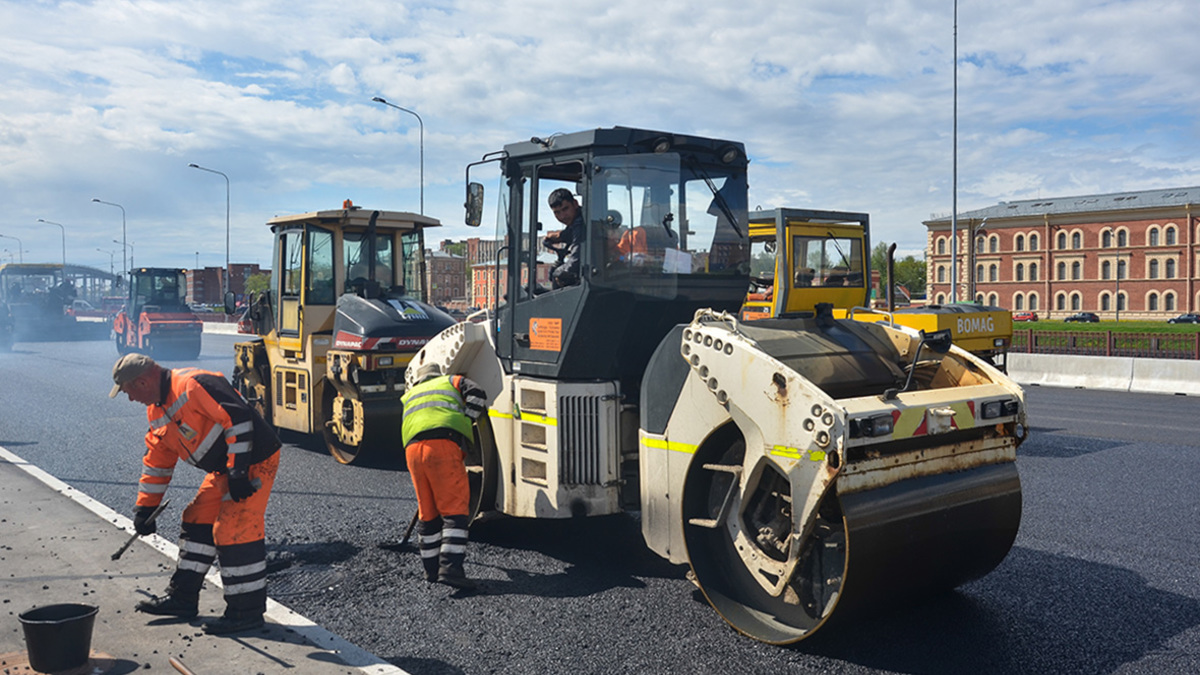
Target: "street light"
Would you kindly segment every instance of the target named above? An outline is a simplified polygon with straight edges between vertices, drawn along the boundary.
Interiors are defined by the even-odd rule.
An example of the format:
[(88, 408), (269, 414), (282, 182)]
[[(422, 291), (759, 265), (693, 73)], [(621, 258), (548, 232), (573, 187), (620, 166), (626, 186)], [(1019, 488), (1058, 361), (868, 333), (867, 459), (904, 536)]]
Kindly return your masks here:
[(19, 262), (23, 264), (23, 247), (21, 242), (18, 238), (13, 236), (0, 234), (0, 237), (13, 239), (18, 242), (18, 248)]
[(62, 254), (63, 266), (64, 270), (62, 274), (66, 275), (66, 266), (65, 243), (65, 227), (59, 223), (39, 218), (38, 222), (59, 226), (62, 231)]
[(114, 275), (113, 267), (114, 263), (113, 262), (115, 251), (109, 251), (104, 249), (96, 248), (96, 250), (100, 252), (110, 254), (110, 275)]
[(1121, 302), (1120, 289), (1120, 281), (1122, 274), (1122, 267), (1121, 254), (1118, 252), (1116, 256), (1117, 263), (1115, 272), (1116, 284), (1115, 292), (1116, 296), (1114, 300), (1115, 314), (1115, 321), (1119, 322)]
[(126, 238), (126, 213), (125, 209), (122, 205), (101, 200), (93, 197), (92, 202), (113, 206), (120, 208), (122, 213), (122, 238), (121, 242), (114, 242), (123, 244), (122, 254), (123, 253), (123, 277), (129, 268), (124, 256), (125, 250), (124, 250)]
[(188, 167), (211, 173), (220, 175), (225, 179), (226, 185), (226, 254), (222, 296), (230, 290), (229, 278), (230, 268), (229, 252), (230, 250), (230, 182), (228, 176), (223, 172), (201, 166), (194, 163), (189, 163)]
[(117, 244), (122, 244), (129, 249), (128, 264), (131, 269), (134, 265), (134, 243), (123, 244), (123, 242), (116, 240), (111, 240)]
[(423, 202), (423, 122), (420, 116), (416, 112), (389, 102), (383, 98), (376, 96), (372, 100), (413, 115), (417, 118), (419, 125), (420, 171), (420, 213), (424, 216)]

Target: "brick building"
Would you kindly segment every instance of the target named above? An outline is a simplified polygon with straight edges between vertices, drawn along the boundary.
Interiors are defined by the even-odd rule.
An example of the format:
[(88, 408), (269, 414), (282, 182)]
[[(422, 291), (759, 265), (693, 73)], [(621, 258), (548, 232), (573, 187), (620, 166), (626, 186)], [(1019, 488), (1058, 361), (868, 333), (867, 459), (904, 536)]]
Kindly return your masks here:
[(1164, 320), (1179, 313), (1196, 311), (1200, 304), (1200, 187), (1191, 187), (1008, 202), (958, 215), (956, 238), (951, 239), (951, 219), (947, 216), (926, 221), (927, 298), (933, 303), (952, 302), (952, 253), (957, 240), (957, 298), (961, 301), (973, 300), (1018, 311), (1036, 311), (1041, 318), (1059, 319), (1079, 311), (1092, 311), (1104, 319)]
[[(223, 305), (222, 284), (221, 279), (223, 268), (217, 267), (207, 267), (187, 271), (187, 302), (196, 304)], [(240, 300), (245, 292), (245, 283), (247, 278), (263, 272), (257, 264), (246, 264), (230, 263), (230, 288)]]
[(428, 249), (425, 253), (426, 286), (429, 290), (429, 301), (434, 305), (466, 310), (466, 283), (467, 267), (465, 258), (440, 250), (434, 251)]
[[(494, 308), (497, 295), (497, 266), (494, 262), (482, 262), (471, 266), (471, 278), (470, 301), (473, 307), (484, 308)], [(549, 276), (553, 266), (548, 259), (541, 261), (547, 264), (537, 264), (537, 284), (546, 288), (550, 288), (551, 284)], [(501, 260), (499, 267), (499, 296), (502, 302), (507, 290), (507, 260)], [(527, 281), (525, 274), (528, 268), (523, 268), (523, 282)]]

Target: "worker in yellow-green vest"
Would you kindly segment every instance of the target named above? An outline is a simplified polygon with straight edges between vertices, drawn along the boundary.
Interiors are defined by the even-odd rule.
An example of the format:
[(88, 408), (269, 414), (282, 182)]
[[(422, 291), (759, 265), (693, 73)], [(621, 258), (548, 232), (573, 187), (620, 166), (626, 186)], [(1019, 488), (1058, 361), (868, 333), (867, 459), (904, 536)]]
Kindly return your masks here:
[(419, 533), (419, 550), (427, 581), (438, 582), (458, 588), (472, 588), (475, 584), (466, 577), (464, 568), (469, 520), (469, 486), (464, 458), (466, 450), (475, 442), (472, 421), (486, 411), (486, 393), (475, 383), (461, 375), (445, 376), (437, 363), (426, 363), (417, 370), (417, 383), (403, 395), (402, 439), (405, 446), (407, 463), (418, 501)]

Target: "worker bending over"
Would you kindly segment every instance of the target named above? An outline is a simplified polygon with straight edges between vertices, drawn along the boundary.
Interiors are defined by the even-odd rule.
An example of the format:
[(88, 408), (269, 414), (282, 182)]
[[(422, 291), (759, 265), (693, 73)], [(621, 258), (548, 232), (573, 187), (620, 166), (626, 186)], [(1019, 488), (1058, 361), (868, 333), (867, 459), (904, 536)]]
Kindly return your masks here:
[(111, 398), (124, 391), (130, 400), (146, 405), (149, 428), (133, 522), (139, 536), (156, 532), (156, 522), (147, 519), (162, 500), (178, 459), (208, 472), (197, 493), (183, 512), (179, 561), (164, 595), (137, 603), (136, 610), (152, 614), (189, 618), (197, 616), (199, 595), (208, 568), (219, 558), (226, 604), (224, 615), (203, 625), (208, 634), (227, 634), (263, 626), (266, 606), (265, 524), (264, 515), (278, 466), (280, 442), (273, 430), (221, 374), (192, 368), (168, 370), (143, 354), (128, 354), (114, 364)]
[(462, 375), (444, 376), (438, 364), (428, 363), (417, 369), (417, 384), (403, 395), (402, 439), (405, 446), (407, 463), (418, 501), (419, 533), (419, 550), (427, 581), (444, 583), (458, 588), (470, 588), (475, 585), (465, 575), (464, 565), (469, 523), (469, 484), (464, 460), (466, 449), (475, 442), (472, 421), (486, 411), (486, 393), (477, 385)]

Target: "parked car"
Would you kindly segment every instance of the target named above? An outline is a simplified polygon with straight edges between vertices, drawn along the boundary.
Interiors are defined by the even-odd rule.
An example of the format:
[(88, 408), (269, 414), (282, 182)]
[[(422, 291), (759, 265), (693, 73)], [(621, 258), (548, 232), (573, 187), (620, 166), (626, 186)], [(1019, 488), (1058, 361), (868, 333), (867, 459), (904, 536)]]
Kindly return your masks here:
[(1087, 312), (1080, 312), (1064, 318), (1064, 322), (1086, 322), (1090, 323), (1095, 322), (1099, 322), (1099, 318), (1095, 313)]
[(1200, 314), (1190, 313), (1184, 313), (1168, 320), (1168, 323), (1173, 324), (1178, 324), (1189, 323), (1196, 324), (1200, 323)]
[(1036, 312), (1028, 311), (1023, 311), (1019, 312), (1014, 312), (1012, 316), (1012, 321), (1038, 321), (1039, 318)]

